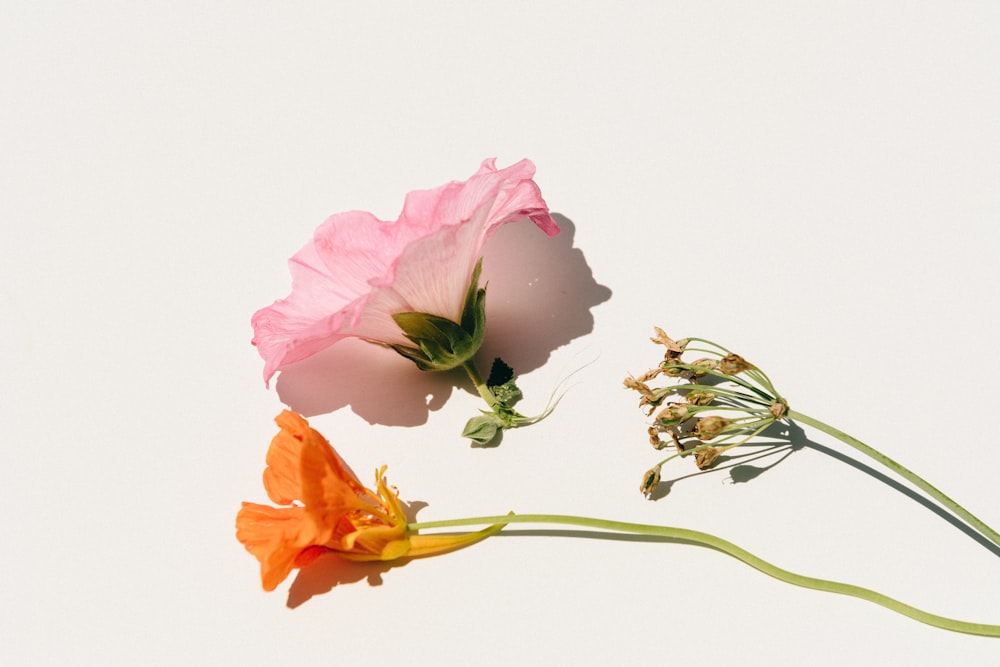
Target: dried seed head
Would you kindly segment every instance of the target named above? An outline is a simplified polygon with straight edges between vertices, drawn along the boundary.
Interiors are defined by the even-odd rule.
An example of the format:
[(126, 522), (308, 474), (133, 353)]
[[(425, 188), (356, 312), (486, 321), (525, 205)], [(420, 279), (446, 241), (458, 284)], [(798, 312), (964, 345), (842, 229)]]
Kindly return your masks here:
[(660, 430), (656, 427), (649, 427), (647, 430), (650, 444), (657, 450), (663, 449), (668, 443), (660, 439)]
[(719, 416), (713, 415), (698, 420), (695, 425), (694, 434), (699, 440), (706, 441), (713, 439), (725, 430), (731, 423), (731, 421)]
[(684, 446), (681, 442), (680, 438), (675, 430), (671, 430), (669, 433), (677, 451), (679, 454), (683, 454), (686, 451)]
[(667, 351), (665, 357), (667, 359), (675, 359), (680, 357), (683, 352), (686, 345), (686, 340), (679, 342), (673, 340), (660, 328), (654, 326), (655, 336), (650, 339), (653, 342), (665, 346)]
[(721, 359), (718, 365), (718, 369), (723, 373), (729, 375), (735, 375), (755, 367), (739, 355), (731, 353)]
[(639, 376), (638, 381), (644, 383), (654, 379), (664, 371), (661, 367), (656, 367), (646, 372)]
[(691, 373), (696, 377), (700, 377), (711, 371), (716, 369), (719, 364), (716, 360), (709, 358), (701, 358), (691, 363)]
[(685, 420), (689, 417), (690, 413), (688, 406), (684, 404), (671, 403), (660, 411), (656, 417), (658, 425), (662, 427), (667, 427), (676, 425)]
[(716, 399), (716, 394), (707, 390), (696, 390), (688, 393), (685, 397), (690, 404), (698, 406), (703, 406), (711, 404)]
[(721, 450), (715, 447), (709, 447), (698, 451), (695, 455), (695, 462), (698, 468), (701, 470), (707, 469), (713, 465), (721, 454)]
[(660, 466), (658, 465), (644, 473), (640, 487), (640, 491), (648, 498), (656, 489), (660, 481)]
[(642, 381), (637, 379), (630, 375), (624, 379), (623, 384), (626, 388), (634, 390), (640, 393), (643, 397), (652, 398), (653, 394), (652, 390)]
[(685, 368), (676, 364), (674, 360), (666, 360), (661, 364), (662, 373), (669, 377), (681, 377), (687, 372)]

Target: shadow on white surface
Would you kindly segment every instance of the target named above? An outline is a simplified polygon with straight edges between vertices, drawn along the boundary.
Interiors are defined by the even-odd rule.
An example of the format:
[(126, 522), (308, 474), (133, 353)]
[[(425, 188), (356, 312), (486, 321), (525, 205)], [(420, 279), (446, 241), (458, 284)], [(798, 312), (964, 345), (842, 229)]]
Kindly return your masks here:
[(353, 562), (329, 554), (320, 557), (313, 563), (299, 571), (289, 589), (286, 607), (294, 609), (309, 601), (313, 596), (328, 593), (338, 586), (344, 584), (353, 584), (366, 579), (369, 586), (379, 586), (383, 584), (382, 575), (391, 568), (405, 565), (404, 561), (392, 562), (377, 561), (367, 562)]
[[(775, 469), (793, 454), (807, 448), (847, 465), (900, 493), (940, 517), (994, 555), (1000, 558), (1000, 548), (976, 530), (935, 502), (912, 488), (861, 460), (810, 439), (798, 424), (792, 422), (773, 425), (763, 432), (757, 443), (749, 443), (733, 451), (750, 450), (740, 454), (721, 455), (718, 464), (707, 470), (701, 470), (676, 477), (663, 479), (650, 497), (654, 502), (669, 495), (675, 485), (687, 479), (728, 470), (730, 483), (737, 484), (750, 483), (765, 473)], [(767, 461), (767, 464), (752, 464), (759, 461)]]
[[(596, 282), (581, 250), (573, 247), (574, 225), (567, 217), (555, 214), (562, 231), (557, 237), (546, 237), (528, 220), (502, 226), (485, 247), (482, 280), (487, 286), (487, 329), (484, 344), (477, 357), (482, 371), (487, 373), (493, 358), (500, 355), (520, 375), (541, 367), (554, 350), (594, 330), (593, 307), (610, 299), (612, 290)], [(368, 423), (395, 426), (416, 426), (426, 423), (429, 413), (443, 407), (455, 387), (476, 393), (462, 372), (430, 373), (419, 371), (411, 362), (385, 349), (356, 339), (346, 339), (318, 354), (282, 369), (275, 387), (282, 402), (306, 417), (333, 412), (348, 406)]]
[[(286, 604), (289, 609), (294, 609), (309, 601), (314, 596), (328, 593), (338, 586), (345, 584), (353, 584), (365, 580), (371, 587), (383, 585), (382, 575), (390, 569), (404, 566), (414, 559), (401, 559), (389, 562), (381, 561), (357, 562), (343, 559), (333, 554), (325, 554), (309, 565), (296, 571), (296, 575), (289, 589)], [(427, 507), (428, 503), (421, 501), (413, 501), (405, 504), (404, 509), (408, 522), (414, 522), (419, 511)]]

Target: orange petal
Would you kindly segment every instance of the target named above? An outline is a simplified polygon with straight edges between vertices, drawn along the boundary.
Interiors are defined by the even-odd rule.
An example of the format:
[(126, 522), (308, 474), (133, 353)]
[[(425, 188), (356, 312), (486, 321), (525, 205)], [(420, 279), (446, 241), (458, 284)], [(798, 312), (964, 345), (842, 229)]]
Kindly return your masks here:
[(289, 505), (302, 498), (302, 483), (300, 467), (301, 449), (310, 429), (307, 422), (299, 414), (285, 410), (274, 419), (281, 430), (271, 441), (266, 458), (267, 466), (263, 475), (264, 486), (271, 500), (278, 504)]
[[(303, 530), (308, 524), (303, 508), (298, 507), (286, 508), (275, 508), (268, 506), (244, 502), (236, 520), (236, 537), (260, 563), (262, 585), (265, 590), (271, 591), (288, 576), (294, 566), (294, 560), (302, 549)], [(314, 531), (306, 530), (309, 534)]]

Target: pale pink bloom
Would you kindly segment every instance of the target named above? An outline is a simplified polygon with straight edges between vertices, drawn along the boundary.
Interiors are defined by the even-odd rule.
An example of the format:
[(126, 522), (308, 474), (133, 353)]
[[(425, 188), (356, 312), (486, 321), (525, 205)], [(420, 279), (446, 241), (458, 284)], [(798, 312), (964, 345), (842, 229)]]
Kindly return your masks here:
[(409, 192), (398, 221), (381, 221), (368, 212), (354, 211), (333, 215), (317, 228), (313, 239), (291, 258), (292, 291), (288, 297), (256, 312), (251, 319), (255, 334), (253, 341), (265, 362), (264, 377), (266, 384), (281, 367), (308, 357), (349, 336), (388, 344), (411, 345), (391, 316), (398, 312), (421, 312), (459, 321), (472, 274), (487, 239), (500, 225), (528, 217), (550, 237), (560, 233), (534, 180), (534, 164), (527, 159), (497, 171), (494, 159), (487, 159), (468, 181), (450, 183), (434, 189)]

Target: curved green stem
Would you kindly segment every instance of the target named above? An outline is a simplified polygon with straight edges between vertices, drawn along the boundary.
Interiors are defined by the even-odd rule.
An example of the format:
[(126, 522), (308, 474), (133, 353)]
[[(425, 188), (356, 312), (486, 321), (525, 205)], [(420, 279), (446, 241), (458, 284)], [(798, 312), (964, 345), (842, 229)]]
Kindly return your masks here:
[(929, 613), (863, 587), (801, 575), (777, 567), (728, 541), (710, 534), (689, 529), (633, 523), (568, 515), (548, 514), (512, 514), (412, 523), (407, 528), (412, 531), (434, 528), (517, 523), (570, 525), (601, 530), (640, 535), (649, 535), (711, 548), (727, 554), (764, 573), (781, 581), (801, 587), (856, 597), (879, 605), (923, 623), (952, 631), (991, 637), (1000, 637), (1000, 625), (985, 624), (962, 621)]
[(1000, 534), (948, 496), (919, 476), (894, 460), (862, 442), (834, 427), (794, 410), (789, 409), (785, 417), (813, 427), (838, 439), (885, 466), (913, 484), (946, 507), (995, 544), (1000, 547)]
[(491, 409), (495, 411), (499, 404), (498, 400), (483, 380), (475, 364), (474, 360), (470, 358), (469, 360), (462, 364), (462, 367), (472, 381), (481, 397), (483, 398)]

